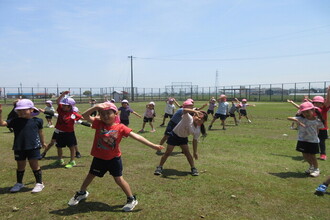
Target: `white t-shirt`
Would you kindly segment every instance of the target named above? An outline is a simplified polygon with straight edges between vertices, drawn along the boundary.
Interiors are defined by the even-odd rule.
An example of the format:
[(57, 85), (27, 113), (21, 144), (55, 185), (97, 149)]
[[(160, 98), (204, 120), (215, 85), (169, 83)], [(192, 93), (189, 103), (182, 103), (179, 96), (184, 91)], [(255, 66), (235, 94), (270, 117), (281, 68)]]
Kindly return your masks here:
[(299, 117), (295, 117), (299, 122), (303, 123), (306, 127), (298, 126), (298, 141), (303, 141), (313, 143), (319, 143), (318, 133), (320, 128), (324, 128), (324, 126), (322, 122), (318, 119), (314, 120), (309, 120), (305, 118)]
[(187, 137), (192, 134), (194, 140), (198, 140), (199, 137), (201, 132), (200, 130), (200, 126), (195, 127), (193, 123), (193, 118), (190, 114), (186, 113), (184, 115), (183, 113), (182, 119), (175, 127), (173, 130), (174, 133), (178, 136), (183, 138)]
[(175, 106), (174, 104), (169, 104), (167, 101), (165, 108), (165, 113), (172, 115), (174, 114)]

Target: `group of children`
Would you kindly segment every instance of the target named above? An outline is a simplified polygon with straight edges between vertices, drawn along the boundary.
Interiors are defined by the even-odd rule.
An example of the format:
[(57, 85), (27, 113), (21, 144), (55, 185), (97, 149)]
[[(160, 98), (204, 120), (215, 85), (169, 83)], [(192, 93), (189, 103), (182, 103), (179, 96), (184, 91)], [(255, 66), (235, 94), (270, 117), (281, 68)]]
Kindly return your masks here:
[[(127, 202), (122, 211), (131, 211), (139, 203), (133, 194), (129, 185), (123, 177), (122, 170), (121, 151), (119, 145), (123, 137), (130, 137), (160, 152), (164, 149), (163, 145), (166, 140), (167, 146), (154, 173), (156, 175), (162, 175), (163, 167), (175, 146), (180, 146), (190, 166), (192, 176), (199, 176), (198, 170), (195, 166), (194, 159), (198, 159), (198, 140), (200, 135), (206, 136), (206, 130), (204, 125), (210, 113), (213, 117), (209, 128), (210, 130), (216, 119), (220, 118), (224, 130), (226, 117), (234, 117), (236, 126), (243, 116), (251, 123), (246, 112), (247, 100), (234, 99), (230, 108), (225, 95), (220, 95), (217, 105), (215, 97), (210, 100), (207, 112), (201, 111), (207, 104), (195, 109), (193, 99), (187, 99), (181, 107), (174, 98), (169, 98), (166, 102), (165, 114), (161, 126), (164, 126), (166, 118), (170, 118), (163, 136), (159, 144), (154, 144), (128, 127), (130, 113), (142, 118), (138, 113), (131, 109), (127, 100), (122, 100), (121, 107), (117, 108), (113, 101), (106, 101), (100, 104), (94, 103), (84, 113), (79, 114), (73, 98), (69, 96), (69, 91), (65, 91), (55, 100), (58, 106), (55, 112), (50, 101), (46, 102), (47, 108), (43, 110), (36, 108), (31, 100), (22, 99), (17, 102), (15, 108), (18, 117), (7, 121), (2, 120), (2, 108), (0, 104), (0, 125), (12, 128), (15, 135), (13, 147), (17, 168), (16, 174), (17, 182), (9, 191), (18, 192), (24, 187), (23, 180), (27, 159), (36, 179), (36, 185), (31, 192), (36, 193), (42, 191), (45, 186), (42, 180), (42, 172), (37, 162), (41, 158), (40, 151), (41, 147), (49, 149), (45, 142), (43, 131), (43, 120), (34, 116), (41, 112), (45, 113), (48, 127), (52, 127), (51, 116), (58, 116), (51, 144), (56, 143), (58, 157), (57, 164), (64, 165), (62, 148), (69, 147), (70, 151), (70, 162), (64, 167), (71, 168), (76, 165), (75, 158), (77, 150), (77, 141), (74, 131), (74, 124), (82, 119), (86, 120), (85, 125), (95, 130), (94, 139), (91, 152), (93, 160), (88, 173), (80, 188), (67, 204), (71, 206), (76, 205), (82, 200), (87, 198), (89, 194), (87, 188), (95, 177), (103, 177), (107, 171), (113, 176), (115, 182), (123, 191), (127, 198)], [(306, 172), (315, 177), (320, 173), (315, 155), (318, 151), (319, 144), (323, 146), (323, 150), (325, 155), (325, 141), (327, 137), (327, 112), (330, 108), (330, 87), (325, 101), (323, 97), (314, 97), (311, 101), (299, 105), (299, 116), (287, 118), (298, 124), (298, 137), (297, 150), (303, 153), (304, 158), (310, 165)], [(148, 121), (151, 127), (151, 132), (155, 131), (152, 123), (155, 116), (155, 103), (151, 102), (146, 105), (146, 110), (143, 117), (143, 124), (140, 132), (144, 132), (145, 125)], [(316, 189), (319, 194), (324, 194), (330, 182), (330, 177)], [(191, 134), (193, 138), (193, 154), (189, 153), (188, 138)], [(236, 120), (235, 112), (239, 111), (239, 120)], [(175, 104), (179, 108), (175, 113)], [(214, 115), (215, 107), (219, 107)]]

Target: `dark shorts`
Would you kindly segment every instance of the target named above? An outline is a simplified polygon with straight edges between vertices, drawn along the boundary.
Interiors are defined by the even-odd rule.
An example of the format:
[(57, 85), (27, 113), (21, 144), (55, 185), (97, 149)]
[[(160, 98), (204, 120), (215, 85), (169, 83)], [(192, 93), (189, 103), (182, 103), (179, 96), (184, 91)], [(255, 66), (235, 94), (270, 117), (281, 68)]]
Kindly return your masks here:
[(171, 133), (170, 131), (170, 136), (168, 138), (166, 143), (169, 145), (176, 146), (187, 145), (188, 143), (188, 137), (183, 138), (178, 136), (179, 135), (177, 135), (172, 131)]
[(317, 143), (313, 143), (301, 141), (298, 141), (296, 146), (296, 150), (303, 153), (316, 154), (320, 153), (319, 152), (319, 144)]
[(90, 116), (95, 117), (97, 115), (97, 111), (95, 111), (91, 113)]
[(15, 159), (17, 161), (26, 160), (26, 159), (30, 160), (35, 159), (39, 159), (41, 157), (40, 154), (40, 150), (39, 148), (37, 149), (28, 150), (18, 151), (14, 151)]
[(220, 120), (226, 120), (227, 116), (227, 115), (220, 114), (216, 113), (214, 116), (215, 120), (216, 119), (220, 118)]
[(54, 131), (52, 137), (52, 139), (56, 140), (58, 135), (59, 134)]
[(152, 122), (153, 118), (149, 118), (145, 117), (143, 118), (143, 122)]
[(89, 173), (96, 176), (101, 177), (103, 177), (106, 172), (109, 171), (110, 175), (111, 175), (114, 177), (118, 177), (122, 176), (122, 171), (123, 169), (121, 157), (116, 157), (110, 160), (105, 160), (94, 157), (91, 165)]
[(247, 111), (244, 109), (240, 109), (239, 112), (241, 116), (247, 116)]
[(59, 132), (56, 136), (56, 147), (61, 148), (63, 148), (67, 146), (70, 147), (76, 146), (77, 144), (76, 135), (75, 137), (75, 132)]
[(45, 118), (48, 119), (52, 119), (52, 116), (46, 115)]
[(169, 121), (169, 122), (165, 130), (164, 135), (170, 135), (170, 134), (174, 128), (177, 124), (172, 121)]
[(171, 114), (165, 113), (164, 116), (164, 118), (172, 118), (173, 114)]
[(212, 114), (213, 115), (214, 114), (214, 110), (209, 110), (208, 108), (207, 113), (208, 114)]
[(121, 123), (127, 126), (129, 125), (129, 120), (124, 120), (120, 119), (120, 123)]
[(229, 113), (229, 117), (235, 117), (235, 113)]
[(325, 139), (328, 139), (328, 131), (326, 130), (319, 130), (319, 134), (318, 135), (319, 139), (323, 139), (321, 140)]

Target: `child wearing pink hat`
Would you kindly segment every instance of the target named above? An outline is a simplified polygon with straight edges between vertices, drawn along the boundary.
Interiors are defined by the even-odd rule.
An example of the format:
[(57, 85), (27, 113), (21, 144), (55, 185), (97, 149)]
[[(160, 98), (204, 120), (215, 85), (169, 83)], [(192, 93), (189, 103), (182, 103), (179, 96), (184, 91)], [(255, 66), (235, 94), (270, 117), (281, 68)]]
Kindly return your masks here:
[(319, 108), (321, 111), (322, 116), (325, 122), (324, 127), (319, 130), (319, 132), (318, 136), (320, 140), (320, 158), (321, 160), (325, 160), (327, 159), (326, 152), (326, 143), (325, 143), (328, 138), (328, 126), (327, 122), (328, 116), (328, 112), (330, 108), (330, 85), (327, 89), (327, 93), (326, 98), (325, 100), (322, 96), (315, 96), (312, 100), (312, 102), (314, 106)]
[(238, 105), (239, 109), (239, 119), (238, 121), (240, 122), (242, 117), (245, 117), (248, 121), (248, 123), (251, 123), (251, 120), (248, 118), (247, 109), (248, 106), (252, 106), (255, 107), (255, 105), (251, 105), (247, 103), (247, 99), (242, 99), (241, 103)]
[[(288, 120), (295, 121), (298, 125), (298, 141), (296, 146), (296, 150), (302, 153), (303, 157), (309, 164), (309, 168), (304, 172), (312, 177), (316, 177), (320, 175), (320, 172), (317, 161), (316, 156), (319, 152), (319, 145), (320, 139), (319, 141), (318, 135), (319, 129), (324, 127), (323, 119), (322, 118), (321, 113), (317, 110), (313, 104), (309, 102), (305, 102), (299, 106), (299, 111), (302, 116), (294, 117), (288, 117)], [(317, 113), (318, 117), (315, 116)]]
[(43, 129), (43, 120), (34, 116), (38, 114), (38, 109), (34, 105), (32, 101), (28, 99), (20, 99), (16, 104), (15, 110), (19, 117), (13, 119), (9, 121), (2, 121), (2, 108), (0, 104), (0, 126), (8, 126), (14, 130), (14, 142), (13, 147), (16, 163), (17, 161), (17, 168), (16, 173), (17, 183), (9, 191), (13, 193), (20, 191), (24, 187), (23, 180), (26, 164), (26, 160), (28, 160), (36, 180), (36, 184), (31, 193), (37, 193), (42, 191), (44, 187), (42, 180), (42, 172), (40, 167), (38, 163), (38, 159), (40, 158), (40, 148), (46, 146), (44, 139)]
[[(82, 200), (87, 198), (89, 194), (87, 190), (88, 187), (95, 177), (103, 177), (105, 173), (109, 172), (112, 176), (115, 182), (123, 191), (127, 197), (127, 202), (122, 209), (124, 211), (132, 211), (138, 202), (129, 185), (123, 177), (123, 166), (121, 157), (122, 153), (119, 145), (123, 137), (130, 137), (156, 150), (160, 150), (164, 147), (153, 143), (152, 143), (140, 135), (135, 133), (129, 128), (123, 124), (116, 123), (115, 120), (118, 110), (114, 104), (109, 102), (98, 104), (90, 108), (83, 113), (83, 117), (89, 122), (92, 123), (92, 128), (95, 129), (95, 134), (91, 154), (94, 157), (89, 171), (78, 192), (72, 197), (68, 203), (71, 206), (77, 205)], [(91, 114), (94, 110), (99, 112), (99, 117), (92, 117)]]
[(155, 132), (157, 130), (155, 130), (153, 125), (153, 121), (156, 116), (155, 108), (155, 104), (154, 102), (150, 102), (150, 103), (146, 105), (146, 109), (144, 115), (143, 121), (142, 128), (139, 132), (139, 133), (143, 133), (144, 131), (145, 126), (148, 121), (149, 123), (149, 124), (152, 130), (151, 131), (151, 132)]

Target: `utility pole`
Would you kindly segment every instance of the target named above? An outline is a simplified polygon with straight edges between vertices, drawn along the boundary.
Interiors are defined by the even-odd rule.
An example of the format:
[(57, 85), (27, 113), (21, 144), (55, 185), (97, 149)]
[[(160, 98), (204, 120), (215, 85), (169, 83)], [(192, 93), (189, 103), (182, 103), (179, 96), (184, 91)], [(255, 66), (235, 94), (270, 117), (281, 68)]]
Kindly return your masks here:
[(134, 101), (134, 93), (133, 78), (133, 58), (134, 58), (132, 55), (127, 57), (130, 58), (131, 64), (131, 101)]

